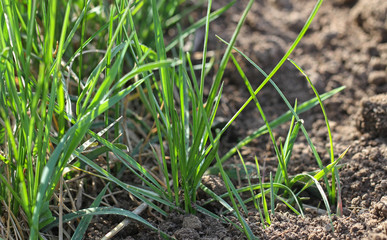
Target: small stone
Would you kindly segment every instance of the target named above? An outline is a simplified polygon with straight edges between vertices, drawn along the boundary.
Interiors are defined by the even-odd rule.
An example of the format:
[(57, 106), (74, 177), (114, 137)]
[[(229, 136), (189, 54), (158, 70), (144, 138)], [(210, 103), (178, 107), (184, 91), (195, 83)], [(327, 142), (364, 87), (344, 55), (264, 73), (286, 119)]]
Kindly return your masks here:
[(227, 190), (227, 189), (222, 179), (222, 178), (219, 177), (214, 175), (205, 175), (202, 177), (202, 181), (203, 185), (204, 185), (214, 192), (216, 193), (214, 194), (220, 195), (228, 191)]
[(380, 233), (371, 233), (368, 237), (368, 239), (373, 240), (387, 240), (387, 238), (386, 234)]
[(352, 190), (357, 191), (359, 191), (360, 190), (362, 185), (360, 181), (354, 181), (356, 182), (352, 182), (350, 186)]
[(287, 9), (289, 10), (293, 8), (292, 3), (288, 0), (272, 0), (269, 2), (278, 8), (281, 9)]
[(358, 2), (351, 11), (351, 15), (355, 23), (365, 32), (371, 35), (375, 41), (381, 42), (385, 42), (387, 38), (386, 18), (387, 8), (387, 1), (383, 0), (375, 0), (371, 1), (367, 0), (363, 0)]
[(370, 61), (370, 65), (372, 70), (385, 70), (387, 66), (387, 65), (381, 58), (377, 57), (372, 57)]
[(287, 210), (287, 206), (286, 205), (282, 203), (278, 203), (275, 209), (275, 212), (279, 212), (277, 211), (281, 212), (285, 212)]
[(378, 215), (384, 218), (387, 218), (387, 196), (383, 196), (385, 197), (382, 197), (380, 201), (375, 205), (375, 210)]
[(332, 225), (330, 224), (326, 224), (325, 227), (325, 231), (328, 232), (332, 231)]
[(386, 192), (387, 190), (387, 180), (385, 179), (383, 179), (380, 183), (376, 185), (375, 190), (375, 191), (380, 192)]
[(191, 228), (196, 230), (200, 230), (202, 227), (202, 223), (198, 217), (194, 215), (190, 215), (185, 217), (184, 216), (183, 223), (183, 228)]
[(338, 6), (345, 5), (350, 5), (356, 3), (356, 0), (334, 0), (332, 1), (334, 5)]
[(178, 240), (195, 240), (200, 239), (199, 233), (195, 230), (191, 228), (182, 228), (178, 230), (174, 233), (175, 238)]
[(370, 73), (368, 77), (368, 83), (371, 84), (378, 86), (385, 84), (387, 81), (387, 73), (384, 71), (374, 71)]
[(373, 96), (362, 100), (362, 105), (358, 116), (356, 122), (357, 127), (360, 131), (364, 133), (368, 133), (376, 137), (387, 137), (387, 94), (378, 94), (380, 95)]
[(350, 228), (350, 232), (352, 233), (356, 233), (364, 229), (364, 226), (360, 223), (356, 223)]
[(356, 207), (360, 205), (360, 200), (361, 202), (360, 197), (356, 197), (351, 200), (351, 205), (352, 207)]

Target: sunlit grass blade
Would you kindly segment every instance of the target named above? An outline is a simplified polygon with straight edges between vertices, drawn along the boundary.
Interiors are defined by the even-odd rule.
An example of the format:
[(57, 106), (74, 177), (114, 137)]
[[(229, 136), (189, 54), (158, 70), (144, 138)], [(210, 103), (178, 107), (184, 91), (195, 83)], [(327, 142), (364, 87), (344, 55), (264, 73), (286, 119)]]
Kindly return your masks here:
[[(261, 68), (260, 68), (254, 64), (261, 73), (265, 76), (265, 80), (261, 83), (259, 87), (254, 91), (254, 95), (255, 95), (265, 86), (268, 81), (272, 82), (271, 79), (278, 70), (283, 64), (296, 47), (305, 34), (318, 10), (322, 4), (323, 0), (319, 0), (316, 4), (304, 26), (293, 43), (285, 54), (270, 73), (270, 74), (266, 75)], [(224, 132), (240, 113), (248, 104), (252, 99), (253, 101), (253, 97), (250, 97), (231, 119), (229, 121), (219, 134), (220, 135)], [(241, 52), (234, 48), (234, 43), (233, 39), (228, 43), (223, 40), (224, 39), (218, 38), (220, 39), (228, 45), (228, 48), (232, 48), (236, 50), (241, 53)], [(250, 59), (248, 57), (243, 54), (242, 54), (246, 59)], [(222, 62), (221, 65), (222, 67)]]
[[(264, 176), (261, 176), (258, 160), (256, 156), (255, 157), (255, 161), (257, 172), (257, 174), (259, 182), (261, 193), (262, 203), (265, 219), (266, 221), (270, 226), (271, 222), (270, 217), (268, 212), (268, 208), (267, 206), (265, 190), (263, 184), (263, 180)], [(271, 185), (270, 186), (271, 188)]]
[(344, 213), (343, 212), (342, 192), (342, 189), (340, 181), (339, 176), (338, 168), (336, 166), (334, 169), (336, 178), (337, 186), (337, 205), (336, 212), (339, 217), (342, 217)]
[(211, 8), (212, 4), (212, 0), (209, 0), (208, 3), (207, 9), (207, 13), (205, 29), (205, 33), (203, 47), (202, 66), (201, 74), (200, 79), (200, 92), (199, 96), (202, 98), (203, 98), (204, 80), (206, 69), (206, 63), (207, 59), (206, 58), (207, 54), (208, 38), (209, 29), (210, 17)]
[[(232, 203), (235, 212), (239, 222), (243, 227), (244, 232), (248, 238), (249, 239), (254, 239), (255, 237), (246, 222), (241, 215), (238, 208), (237, 209), (237, 204), (234, 198), (234, 194), (239, 195), (234, 191), (235, 187), (233, 185), (231, 188), (232, 183), (228, 176), (225, 172), (221, 163), (220, 158), (217, 152), (215, 154), (216, 164), (220, 171), (222, 177), (226, 186), (228, 195)], [(210, 123), (208, 121), (204, 121), (204, 122), (208, 136), (209, 139), (212, 146), (216, 146), (216, 144), (212, 135)], [(198, 106), (199, 111), (202, 112), (203, 115), (205, 119), (208, 119), (208, 115), (204, 106), (203, 99), (199, 98), (199, 102)], [(214, 101), (212, 104), (215, 108), (214, 112), (216, 110), (219, 103), (219, 98), (217, 101), (215, 98), (211, 100)], [(248, 11), (248, 7), (246, 7), (246, 11)]]
[[(206, 18), (208, 17), (203, 17), (203, 18), (197, 21), (182, 32), (180, 37), (185, 38), (196, 31), (199, 28), (206, 24)], [(220, 9), (217, 10), (210, 14), (210, 16), (209, 20), (212, 21), (219, 17), (219, 16), (227, 10), (233, 5), (235, 4), (236, 0), (233, 0), (225, 6)], [(167, 53), (168, 52), (174, 47), (177, 45), (178, 45), (179, 39), (179, 37), (177, 37), (168, 44), (169, 45), (165, 47)]]
[(222, 77), (223, 77), (225, 69), (229, 59), (232, 54), (232, 50), (235, 43), (238, 35), (245, 20), (249, 11), (251, 8), (254, 2), (253, 0), (250, 0), (245, 8), (245, 9), (237, 25), (231, 38), (230, 43), (227, 48), (225, 52), (219, 65), (219, 69), (216, 74), (211, 85), (211, 87), (207, 101), (206, 110), (208, 116), (213, 107), (213, 104), (215, 97), (220, 85)]
[[(276, 182), (281, 182), (285, 181), (285, 184), (290, 187), (289, 182), (289, 178), (287, 172), (288, 165), (296, 138), (297, 138), (300, 127), (300, 125), (304, 123), (301, 121), (297, 121), (294, 127), (294, 124), (295, 118), (293, 115), (289, 130), (288, 135), (285, 141), (284, 148), (281, 152), (283, 161), (282, 166), (283, 164), (284, 168), (283, 170), (281, 165), (281, 171), (276, 170), (276, 174), (274, 180)], [(295, 110), (297, 110), (297, 102), (295, 105)], [(277, 190), (274, 192), (277, 193)]]
[[(253, 198), (254, 196), (254, 191), (251, 183), (250, 176), (250, 175), (247, 170), (245, 162), (243, 159), (243, 157), (239, 150), (238, 149), (238, 154), (243, 166), (247, 177), (248, 185), (250, 187), (250, 191)], [(262, 212), (260, 206), (260, 205), (257, 201), (253, 200), (254, 207), (258, 210), (261, 220), (262, 227), (265, 228), (265, 222), (263, 218)]]
[(270, 183), (270, 201), (271, 209), (271, 213), (274, 217), (275, 213), (275, 198), (276, 200), (275, 196), (273, 183), (272, 172), (270, 172), (270, 179), (269, 177)]
[[(268, 133), (267, 127), (264, 125), (242, 140), (234, 147), (229, 150), (223, 157), (222, 155), (221, 161), (223, 162), (229, 159), (232, 155), (236, 153), (236, 150), (241, 148), (249, 143), (253, 140), (267, 133)], [(290, 120), (294, 114), (289, 110), (276, 119), (269, 123), (271, 128), (273, 129), (286, 122)], [(319, 104), (317, 97), (307, 101), (301, 104), (297, 107), (297, 114), (300, 114), (310, 109)], [(345, 87), (339, 87), (319, 96), (323, 101), (329, 98), (339, 92), (345, 89)]]
[(31, 12), (29, 12), (28, 17), (29, 17), (28, 22), (27, 35), (27, 39), (26, 56), (26, 64), (25, 68), (27, 75), (28, 76), (29, 76), (30, 66), (30, 60), (31, 56), (32, 44), (35, 39), (33, 36), (35, 24), (36, 9), (37, 5), (37, 1), (33, 1), (31, 6), (30, 5)]
[(289, 203), (287, 199), (283, 198), (280, 196), (276, 196), (276, 198), (283, 202), (290, 210), (292, 210), (295, 214), (300, 215), (304, 217), (303, 212), (301, 207), (302, 205), (301, 206), (299, 205), (300, 212), (294, 207), (293, 207), (291, 203)]
[(72, 126), (61, 139), (51, 156), (43, 170), (39, 185), (39, 190), (37, 195), (36, 206), (32, 217), (33, 221), (32, 230), (34, 234), (37, 234), (39, 227), (39, 215), (44, 202), (46, 201), (47, 197), (51, 196), (53, 188), (59, 179), (59, 177), (67, 161), (86, 133), (92, 122), (92, 120), (107, 110), (136, 88), (143, 81), (139, 81), (118, 93), (110, 98), (100, 103), (91, 110), (89, 111)]
[(259, 112), (261, 116), (264, 121), (267, 128), (274, 147), (277, 158), (279, 162), (280, 169), (284, 177), (285, 183), (285, 185), (289, 186), (288, 182), (287, 171), (283, 156), (282, 156), (278, 147), (269, 123), (267, 120), (265, 115), (257, 98), (254, 93), (251, 85), (243, 71), (233, 55), (232, 56), (232, 60), (244, 82), (250, 94), (254, 101)]
[(22, 44), (21, 33), (20, 31), (18, 18), (16, 13), (19, 6), (18, 6), (16, 2), (7, 0), (2, 0), (2, 8), (4, 16), (7, 20), (5, 25), (8, 31), (12, 47), (14, 59), (16, 60), (15, 65), (15, 70), (20, 78), (21, 81), (25, 81), (24, 80), (21, 73), (26, 66), (26, 64)]
[[(263, 194), (268, 194), (270, 190), (271, 186), (271, 183), (262, 183), (262, 188), (261, 187), (261, 183), (257, 183), (259, 184), (254, 184), (250, 186), (242, 187), (238, 189), (237, 188), (238, 193), (242, 193), (244, 192), (251, 191), (252, 187), (254, 191), (262, 189), (260, 192), (253, 197), (244, 200), (245, 203), (252, 202), (250, 201), (254, 201), (257, 199), (262, 198)], [(302, 208), (302, 204), (297, 197), (297, 195), (288, 187), (282, 184), (278, 183), (272, 183), (273, 187), (276, 188), (280, 188), (290, 193), (291, 195), (291, 199), (290, 197), (292, 204), (295, 200), (296, 205), (300, 211), (294, 211), (297, 215), (301, 214), (303, 217), (304, 215)], [(286, 205), (291, 205), (285, 199), (277, 195), (275, 197), (281, 200), (286, 202)], [(220, 198), (224, 198), (228, 196), (228, 192), (219, 196)], [(216, 201), (213, 199), (208, 201), (207, 201), (203, 204), (205, 205), (214, 201)], [(293, 206), (291, 209), (293, 210)], [(226, 213), (228, 210), (224, 212)]]
[[(241, 51), (234, 47), (232, 48), (240, 54), (247, 60), (258, 70), (266, 77), (265, 81), (258, 87), (254, 93), (255, 96), (267, 81), (271, 83), (284, 101), (287, 105), (291, 114), (288, 112), (283, 115), (272, 122), (274, 125), (274, 121), (279, 124), (289, 119), (292, 114), (297, 117), (296, 118), (298, 122), (300, 120), (294, 110), (290, 105), (288, 101), (281, 91), (270, 77), (270, 76), (275, 74), (273, 72), (276, 68), (268, 75), (246, 55)], [(229, 126), (239, 114), (247, 105), (253, 98), (252, 95), (245, 103), (229, 121), (219, 134), (218, 133), (217, 140), (221, 135)], [(313, 107), (310, 104), (314, 103), (313, 106), (317, 105), (319, 103), (319, 99), (317, 97), (308, 101), (300, 106), (299, 109), (300, 113), (307, 110), (309, 107)], [(258, 129), (257, 131), (246, 138), (239, 143), (240, 147), (244, 146), (244, 142), (250, 142), (253, 138), (251, 137), (258, 137), (262, 130)], [(320, 96), (320, 100), (324, 100), (328, 98), (334, 94), (333, 92), (338, 92), (344, 89), (346, 87), (340, 87)], [(226, 155), (222, 157), (222, 161), (227, 160), (234, 152), (235, 154), (235, 149), (231, 149)], [(287, 56), (289, 51), (293, 50), (293, 45), (296, 45), (297, 39), (293, 44), (291, 48), (285, 55), (281, 61)], [(229, 46), (231, 46), (231, 44), (227, 42), (218, 36), (220, 40)], [(314, 147), (309, 139), (308, 142), (311, 146), (313, 152), (315, 155)], [(319, 9), (315, 7), (313, 13)], [(304, 134), (307, 132), (302, 127)], [(278, 63), (276, 67), (280, 68), (279, 67), (280, 63)], [(288, 119), (284, 116), (288, 114)], [(319, 160), (318, 154), (316, 159)], [(300, 32), (299, 37), (302, 36)], [(306, 135), (307, 139), (310, 138)], [(308, 23), (305, 24), (304, 29), (305, 27)], [(319, 3), (315, 6), (317, 7)], [(305, 110), (303, 110), (305, 106)]]
[(334, 233), (334, 228), (331, 215), (331, 211), (329, 202), (324, 191), (322, 187), (318, 181), (317, 179), (310, 175), (306, 174), (305, 175), (307, 176), (313, 181), (317, 188), (320, 193), (321, 196), (323, 200), (325, 206), (330, 220), (332, 230)]
[[(317, 163), (320, 169), (324, 168), (321, 160), (319, 155), (316, 150), (306, 130), (302, 124), (301, 126), (302, 132), (303, 132), (305, 137), (306, 137), (308, 143)], [(297, 121), (301, 121), (301, 120), (298, 116), (295, 111), (292, 107), (287, 99), (282, 92), (274, 82), (269, 78), (268, 81), (271, 81), (270, 82), (281, 97)], [(267, 78), (271, 75), (270, 74), (268, 75), (249, 58), (240, 51), (238, 49), (234, 48), (236, 50), (248, 60), (254, 66)], [(326, 186), (329, 186), (328, 180), (326, 175), (324, 175), (324, 178)], [(329, 193), (330, 196), (331, 194), (331, 188), (328, 187), (327, 189)], [(260, 88), (258, 87), (256, 91), (254, 94), (258, 93)], [(243, 106), (240, 108), (240, 112), (244, 108)], [(223, 132), (223, 129), (226, 129), (227, 125), (222, 129)], [(316, 97), (318, 102), (319, 100), (320, 99)], [(230, 45), (226, 42), (226, 44)], [(250, 99), (252, 98), (254, 97), (250, 97)]]
[[(349, 149), (351, 147), (348, 147), (334, 162), (329, 164), (329, 165), (322, 169), (312, 177), (317, 180), (317, 181), (321, 179), (321, 178), (326, 176), (341, 160), (345, 155)], [(311, 179), (298, 193), (298, 194), (305, 190), (306, 189), (314, 183)], [(294, 181), (293, 182), (294, 184)]]
[[(319, 94), (309, 78), (300, 66), (297, 65), (293, 60), (289, 59), (289, 60), (305, 77), (311, 87), (317, 98), (320, 104), (321, 109), (324, 116), (325, 123), (326, 123), (329, 141), (330, 147), (330, 152), (331, 162), (332, 164), (335, 160), (334, 153), (332, 136), (330, 128), (328, 119), (326, 113), (325, 108), (322, 102)], [(331, 189), (329, 192), (329, 196), (332, 204), (336, 202), (336, 176), (333, 168), (332, 170), (332, 180)]]
[[(89, 103), (90, 98), (94, 95), (90, 94), (95, 90), (98, 78), (101, 73), (103, 69), (104, 68), (99, 68), (98, 73), (94, 79), (91, 82), (90, 88), (88, 88), (88, 94), (87, 95), (84, 99), (83, 96), (86, 95), (86, 91), (82, 92), (78, 99), (78, 105), (80, 105), (80, 103), (83, 99), (82, 107), (77, 112), (78, 115), (82, 116), (85, 112)], [(103, 60), (107, 60), (107, 56), (109, 55), (112, 49), (116, 39), (125, 21), (126, 15), (130, 12), (130, 8), (127, 8), (123, 14), (113, 35), (111, 39), (111, 41), (107, 47), (105, 56), (104, 56)], [(93, 99), (94, 102), (98, 100), (100, 100), (99, 94), (96, 95), (98, 96)], [(98, 92), (100, 92), (104, 88), (100, 88), (99, 87)], [(112, 71), (114, 75), (118, 72)]]

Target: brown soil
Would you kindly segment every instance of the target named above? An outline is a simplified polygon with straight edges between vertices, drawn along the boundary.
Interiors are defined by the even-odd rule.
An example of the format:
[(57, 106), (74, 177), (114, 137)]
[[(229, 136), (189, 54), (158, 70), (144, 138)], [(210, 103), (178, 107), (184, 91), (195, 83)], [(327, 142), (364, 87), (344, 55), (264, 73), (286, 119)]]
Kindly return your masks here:
[[(387, 239), (387, 55), (387, 0), (333, 0), (325, 1), (307, 33), (291, 56), (305, 71), (320, 93), (345, 85), (346, 89), (325, 102), (326, 109), (333, 135), (335, 154), (340, 155), (349, 145), (351, 148), (341, 163), (345, 166), (340, 169), (344, 217), (333, 216), (334, 232), (330, 226), (330, 221), (326, 214), (318, 214), (316, 210), (307, 210), (305, 218), (297, 216), (285, 207), (278, 204), (271, 226), (262, 229), (257, 211), (252, 210), (247, 219), (254, 234), (262, 239)], [(315, 3), (309, 0), (256, 0), (241, 31), (236, 46), (243, 51), (267, 72), (271, 70), (287, 50), (303, 26)], [(166, 219), (160, 219), (148, 212), (141, 215), (159, 228), (177, 239), (242, 239), (243, 235), (231, 226), (224, 224), (204, 215), (186, 216), (173, 213)], [(304, 77), (287, 61), (273, 79), (284, 92), (291, 103), (297, 98), (299, 103), (312, 98), (313, 94)], [(231, 64), (225, 76), (224, 95), (221, 104), (221, 114), (225, 117), (231, 117), (249, 96), (240, 77)], [(221, 153), (223, 154), (238, 141), (263, 124), (256, 107), (251, 103), (236, 121), (230, 131), (223, 139)], [(301, 115), (310, 136), (325, 164), (329, 163), (329, 156), (326, 150), (329, 146), (328, 136), (321, 110), (317, 107)], [(263, 136), (242, 149), (242, 153), (246, 160), (251, 161), (257, 156), (261, 166), (265, 166), (265, 177), (277, 167), (271, 141), (267, 136)], [(318, 168), (304, 137), (300, 136), (296, 143), (289, 169), (291, 175), (313, 170)], [(212, 31), (228, 41), (248, 0), (239, 0), (221, 19), (211, 24)], [(287, 110), (281, 99), (269, 83), (258, 96), (269, 119), (273, 119)], [(133, 222), (114, 239), (158, 239), (159, 235)], [(97, 239), (105, 234), (121, 220), (116, 218), (103, 218), (104, 223), (97, 219), (93, 222), (86, 239)], [(263, 79), (260, 73), (251, 66), (241, 57), (236, 55), (253, 85), (258, 86)], [(226, 48), (211, 34), (211, 49), (222, 49)], [(275, 130), (276, 137), (286, 137), (287, 125)], [(215, 10), (226, 3), (217, 2), (213, 4)], [(119, 202), (128, 202), (127, 206), (137, 206), (126, 199)]]

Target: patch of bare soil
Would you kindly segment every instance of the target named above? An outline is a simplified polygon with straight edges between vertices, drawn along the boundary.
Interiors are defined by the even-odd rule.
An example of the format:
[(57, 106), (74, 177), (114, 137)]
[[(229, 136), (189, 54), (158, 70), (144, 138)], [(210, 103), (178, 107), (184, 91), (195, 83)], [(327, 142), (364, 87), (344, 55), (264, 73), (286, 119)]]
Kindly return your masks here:
[[(307, 211), (305, 219), (292, 213), (285, 207), (278, 205), (270, 227), (262, 228), (258, 213), (252, 210), (247, 220), (255, 235), (263, 239), (387, 239), (387, 59), (387, 0), (334, 0), (325, 1), (307, 33), (291, 56), (305, 71), (320, 93), (326, 92), (343, 85), (347, 88), (324, 103), (332, 130), (335, 152), (338, 157), (349, 145), (350, 150), (342, 161), (343, 166), (340, 171), (344, 217), (333, 216), (334, 231), (332, 231), (328, 216), (312, 209)], [(249, 14), (240, 34), (236, 45), (268, 73), (284, 54), (303, 26), (315, 3), (309, 0), (257, 0)], [(145, 212), (142, 216), (176, 239), (243, 239), (242, 234), (231, 227), (204, 215), (192, 216), (185, 216), (173, 213), (166, 219), (157, 218)], [(312, 98), (313, 94), (305, 79), (288, 61), (273, 78), (292, 104), (297, 97), (299, 103)], [(240, 77), (230, 64), (225, 77), (224, 95), (221, 104), (221, 114), (229, 118), (244, 102), (249, 96)], [(263, 124), (258, 112), (253, 104), (250, 104), (223, 139), (223, 147), (220, 151), (223, 155), (230, 147)], [(329, 146), (328, 136), (321, 110), (318, 107), (301, 115), (310, 136), (325, 164), (329, 163), (329, 156), (326, 150)], [(214, 37), (215, 33), (228, 41), (248, 0), (240, 0), (220, 19), (210, 25), (214, 33), (210, 37), (212, 50), (226, 48)], [(254, 155), (258, 157), (261, 166), (265, 166), (265, 174), (275, 170), (277, 164), (270, 140), (265, 135), (241, 149), (246, 160), (253, 161)], [(317, 165), (305, 139), (300, 136), (296, 144), (288, 170), (293, 174), (317, 169)], [(266, 114), (271, 120), (288, 110), (274, 89), (268, 84), (258, 96)], [(133, 230), (119, 235), (115, 239), (158, 239), (159, 235), (133, 222), (128, 228)], [(237, 56), (253, 86), (258, 86), (263, 79), (260, 73), (250, 66), (242, 57)], [(287, 125), (275, 130), (276, 137), (287, 135)], [(214, 10), (224, 5), (227, 1), (217, 1), (214, 5)], [(89, 238), (97, 239), (106, 231), (101, 229), (99, 236), (88, 233)], [(114, 220), (103, 224), (105, 226), (114, 226)]]
[[(308, 75), (320, 93), (328, 91), (343, 85), (348, 88), (325, 102), (327, 112), (333, 135), (335, 152), (338, 156), (346, 147), (351, 146), (350, 151), (342, 162), (344, 166), (340, 171), (344, 216), (340, 217), (335, 216), (333, 220), (335, 231), (331, 230), (329, 217), (309, 210), (305, 218), (296, 216), (284, 208), (277, 209), (271, 226), (264, 230), (259, 224), (259, 215), (248, 216), (254, 233), (262, 239), (387, 239), (386, 203), (387, 195), (387, 68), (387, 1), (337, 0), (324, 2), (311, 27), (291, 57)], [(243, 51), (267, 72), (271, 70), (284, 54), (302, 27), (315, 2), (311, 1), (271, 0), (273, 1), (257, 1), (248, 16), (236, 46)], [(297, 98), (300, 103), (314, 96), (304, 77), (288, 62), (273, 78), (291, 102)], [(305, 122), (305, 126), (321, 156), (328, 163), (329, 156), (326, 150), (329, 146), (327, 131), (320, 109), (316, 108), (301, 115)], [(300, 137), (296, 144), (289, 169), (294, 174), (316, 169), (317, 165), (304, 139)], [(257, 140), (242, 150), (247, 159), (257, 155), (262, 165), (266, 165), (267, 171), (275, 170), (276, 162), (269, 138)], [(230, 71), (225, 84), (236, 86), (225, 88), (225, 99), (228, 109), (233, 105), (237, 107), (249, 96), (240, 78), (235, 71)], [(252, 104), (237, 121), (235, 131), (229, 142), (234, 143), (262, 123), (254, 106)], [(274, 118), (284, 112), (286, 108), (272, 87), (267, 85), (258, 96), (267, 115)], [(238, 1), (234, 14), (229, 12), (222, 23), (227, 25), (227, 29), (233, 29), (237, 20), (236, 12), (241, 12), (247, 1)], [(263, 78), (258, 72), (246, 63), (245, 70), (250, 80), (258, 85)], [(285, 137), (287, 128), (276, 129), (277, 136)], [(227, 30), (222, 30), (218, 34), (227, 40)], [(241, 98), (230, 97), (237, 95)]]

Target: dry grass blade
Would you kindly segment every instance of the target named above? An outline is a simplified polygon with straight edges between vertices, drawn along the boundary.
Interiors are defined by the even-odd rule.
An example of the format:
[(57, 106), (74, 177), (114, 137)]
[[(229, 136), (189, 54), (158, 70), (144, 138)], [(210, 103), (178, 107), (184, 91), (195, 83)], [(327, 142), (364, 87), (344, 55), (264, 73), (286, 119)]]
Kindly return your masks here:
[[(106, 240), (110, 239), (115, 236), (118, 232), (125, 228), (130, 222), (131, 221), (129, 218), (125, 218), (124, 220), (117, 225), (108, 233), (102, 238), (100, 239), (102, 240)], [(144, 203), (141, 204), (141, 205), (136, 208), (133, 212), (135, 214), (140, 215), (148, 206), (148, 204)]]

